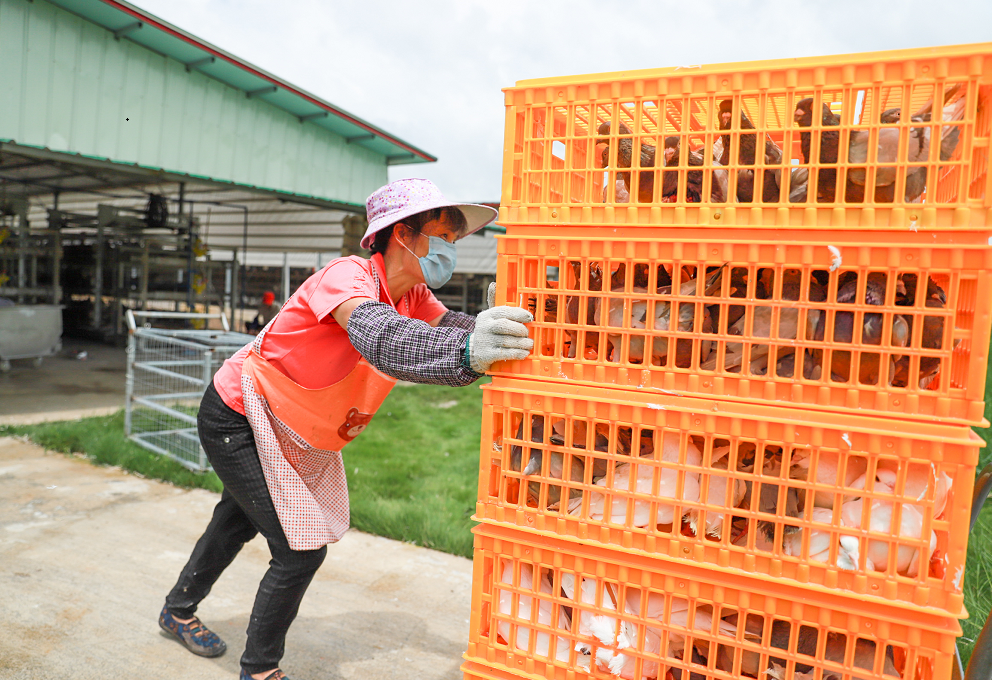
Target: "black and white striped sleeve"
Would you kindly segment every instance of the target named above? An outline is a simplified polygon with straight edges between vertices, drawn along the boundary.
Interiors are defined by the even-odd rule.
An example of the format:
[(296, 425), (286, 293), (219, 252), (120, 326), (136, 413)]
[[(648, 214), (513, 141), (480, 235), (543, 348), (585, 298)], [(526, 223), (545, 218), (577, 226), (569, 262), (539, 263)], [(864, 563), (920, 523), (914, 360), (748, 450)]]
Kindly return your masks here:
[(391, 306), (381, 302), (369, 301), (361, 304), (353, 311), (348, 322), (347, 331), (352, 344), (361, 355), (380, 371), (392, 377), (417, 383), (462, 386), (472, 383), (482, 376), (468, 367), (464, 359), (469, 330), (451, 327), (432, 327), (426, 322), (402, 316)]

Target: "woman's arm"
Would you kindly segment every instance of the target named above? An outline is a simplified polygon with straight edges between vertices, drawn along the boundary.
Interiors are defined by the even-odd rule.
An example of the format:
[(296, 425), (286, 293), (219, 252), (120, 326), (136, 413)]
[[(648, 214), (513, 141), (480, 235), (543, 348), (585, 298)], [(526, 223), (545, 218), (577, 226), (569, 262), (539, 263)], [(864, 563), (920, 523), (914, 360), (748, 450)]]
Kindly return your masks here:
[(463, 386), (475, 381), (481, 376), (466, 365), (465, 360), (469, 329), (442, 327), (435, 328), (423, 321), (407, 318), (397, 313), (391, 306), (366, 298), (352, 298), (331, 312), (338, 324), (345, 328), (354, 347), (378, 370), (395, 378), (421, 383)]
[(430, 325), (435, 326), (455, 328), (459, 328), (470, 331), (475, 329), (476, 316), (471, 315), (449, 310), (435, 321), (437, 322), (432, 321)]

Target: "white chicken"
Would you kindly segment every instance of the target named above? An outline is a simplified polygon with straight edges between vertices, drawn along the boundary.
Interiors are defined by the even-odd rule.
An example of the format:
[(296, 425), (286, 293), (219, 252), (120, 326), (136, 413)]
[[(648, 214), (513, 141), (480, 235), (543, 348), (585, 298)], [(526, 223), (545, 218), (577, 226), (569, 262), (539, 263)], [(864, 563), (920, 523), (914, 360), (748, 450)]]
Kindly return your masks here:
[[(931, 488), (933, 497), (933, 519), (941, 519), (947, 504), (947, 497), (953, 482), (948, 474), (942, 471), (938, 474), (933, 464), (917, 463), (908, 463), (903, 490), (903, 497), (922, 501), (927, 498)], [(876, 491), (884, 491), (896, 493), (899, 463), (891, 460), (883, 460), (878, 465), (876, 472)], [(914, 506), (922, 513), (926, 511), (923, 504)], [(860, 484), (857, 488), (864, 488), (863, 474)]]
[[(612, 477), (608, 474), (596, 482), (597, 486), (610, 489), (609, 493), (592, 492), (589, 502), (588, 518), (597, 521), (604, 521), (608, 494), (610, 498), (610, 523), (626, 525), (630, 510), (632, 526), (643, 527), (661, 524), (673, 524), (682, 517), (675, 518), (675, 505), (660, 501), (660, 499), (674, 499), (682, 501), (695, 502), (699, 501), (699, 473), (691, 470), (681, 471), (675, 468), (635, 461), (616, 465)], [(680, 435), (673, 432), (664, 432), (661, 459), (665, 463), (699, 467), (702, 461), (702, 454), (693, 442), (686, 439), (685, 462), (679, 460), (680, 448)], [(571, 514), (580, 514), (582, 506), (582, 498), (572, 499), (569, 508)], [(649, 496), (651, 499), (635, 500), (614, 492), (627, 491)], [(656, 514), (652, 517), (651, 508), (653, 503), (656, 507)], [(682, 491), (678, 493), (681, 476)]]
[[(837, 451), (819, 450), (816, 457), (816, 468), (815, 481), (820, 486), (836, 486), (841, 493), (846, 489), (852, 488), (856, 480), (865, 474), (868, 464), (867, 457), (845, 454)], [(794, 451), (791, 459), (790, 478), (795, 479), (808, 480), (811, 466), (811, 455), (809, 450)], [(813, 501), (815, 507), (833, 509), (835, 502), (835, 491), (817, 490)]]
[[(620, 651), (637, 645), (637, 628), (630, 623), (613, 616), (599, 614), (582, 607), (575, 607), (573, 611), (573, 627), (578, 619), (576, 631), (580, 637), (597, 639), (595, 659), (597, 665), (627, 680), (646, 680), (657, 676), (657, 663), (643, 663), (640, 679), (636, 675), (636, 662), (633, 657)], [(579, 601), (585, 605), (590, 605), (600, 611), (616, 612), (614, 588), (605, 583), (601, 593), (597, 593), (597, 580), (590, 578), (581, 578), (579, 586)], [(576, 651), (583, 655), (579, 657), (579, 665), (590, 671), (593, 647), (587, 642), (581, 641), (576, 644)], [(656, 631), (650, 630), (640, 651), (649, 654), (657, 654), (660, 647), (660, 639)], [(564, 572), (561, 579), (562, 590), (569, 599), (575, 600), (575, 577)], [(625, 614), (633, 613), (625, 605)]]
[[(849, 535), (838, 536), (837, 530), (833, 528), (826, 528), (794, 533), (785, 537), (784, 550), (787, 555), (798, 557), (803, 557), (803, 545), (804, 537), (808, 536), (809, 560), (825, 563), (831, 563), (830, 553), (832, 545), (837, 541), (837, 558), (836, 567), (847, 570), (857, 570), (859, 566), (859, 543), (857, 538)], [(814, 506), (811, 518), (812, 522), (830, 527), (833, 521), (833, 510)]]
[[(629, 329), (666, 331), (672, 328), (671, 317), (671, 302), (664, 300), (654, 301), (653, 318), (648, 320), (649, 306), (647, 300), (620, 298), (609, 298), (607, 325), (617, 328), (623, 328), (625, 318), (629, 320)], [(677, 331), (688, 332), (693, 330), (696, 307), (694, 303), (683, 302), (678, 306)], [(631, 334), (629, 338), (628, 360), (635, 363), (645, 363), (645, 336)], [(659, 362), (669, 354), (669, 340), (664, 337), (654, 337), (647, 341), (651, 361)], [(710, 296), (719, 291), (725, 265), (708, 276), (704, 283), (703, 295)], [(612, 333), (607, 335), (613, 347), (612, 361), (620, 360), (621, 352), (622, 334)], [(679, 288), (679, 296), (695, 296), (697, 292), (696, 278), (683, 282)], [(709, 309), (703, 308), (703, 330), (708, 329)], [(671, 295), (671, 286), (664, 286), (657, 291), (661, 295)], [(632, 293), (648, 295), (647, 288), (635, 287)], [(597, 319), (599, 314), (599, 299), (594, 301)], [(703, 353), (708, 355), (709, 344), (704, 342)]]
[[(900, 539), (917, 543), (922, 537), (924, 517), (921, 506), (901, 502), (898, 529), (894, 528), (894, 517), (895, 503), (870, 497), (864, 497), (844, 503), (842, 507), (842, 521), (846, 527), (861, 529), (865, 507), (869, 507), (868, 531), (891, 535), (895, 533), (895, 541), (877, 540), (868, 540), (866, 551), (868, 570), (883, 571), (888, 569), (891, 547), (895, 547), (895, 572), (915, 578), (919, 572), (921, 559), (918, 545), (901, 543)], [(877, 469), (874, 492), (895, 494), (896, 473), (890, 469)], [(931, 530), (928, 549), (923, 562), (928, 563), (937, 545), (936, 533)], [(910, 488), (921, 488), (918, 479), (911, 484), (907, 476), (906, 488), (908, 497)], [(865, 488), (864, 477), (854, 483), (853, 488)], [(927, 481), (922, 486), (925, 495)]]
[[(627, 586), (623, 603), (624, 618), (620, 618), (604, 614), (597, 614), (577, 606), (573, 615), (573, 627), (580, 637), (594, 637), (598, 642), (595, 658), (597, 665), (614, 675), (629, 680), (649, 680), (657, 677), (659, 670), (658, 658), (661, 652), (662, 628), (649, 625), (653, 621), (665, 621), (666, 595), (656, 592), (648, 592), (642, 613), (643, 590)], [(688, 600), (681, 598), (672, 598), (668, 621), (668, 646), (664, 656), (671, 658), (686, 658), (686, 638), (692, 630), (711, 635), (714, 621), (710, 605), (698, 605), (692, 608)], [(579, 598), (582, 604), (591, 605), (599, 611), (616, 612), (617, 589), (605, 583), (600, 596), (601, 601), (597, 603), (597, 584), (594, 578), (582, 578), (579, 587)], [(563, 593), (570, 599), (575, 599), (575, 577), (563, 573), (561, 581)], [(728, 621), (718, 621), (718, 634), (727, 636), (730, 642), (736, 637), (737, 627)], [(697, 653), (707, 657), (709, 650), (709, 640), (693, 637), (693, 645)], [(645, 621), (643, 642), (639, 642), (638, 625), (625, 619), (639, 619)], [(580, 641), (575, 649), (585, 655), (592, 655), (592, 645)], [(580, 658), (580, 665), (589, 670)], [(636, 655), (627, 650), (636, 649)], [(693, 620), (689, 626), (690, 613)]]
[[(529, 652), (539, 657), (549, 658), (551, 635), (545, 632), (536, 632), (528, 625), (532, 620), (532, 597), (499, 588), (498, 592), (500, 613), (513, 619), (516, 623), (516, 635), (515, 640), (511, 632), (511, 623), (501, 619), (498, 624), (498, 632), (505, 641), (520, 650)], [(550, 597), (539, 599), (536, 623), (552, 628), (554, 604), (551, 600), (552, 588), (547, 579), (541, 577), (539, 592)], [(554, 656), (557, 660), (567, 662), (570, 657), (570, 645), (568, 641), (555, 635), (555, 645)], [(527, 564), (521, 564), (519, 588), (524, 591), (533, 589), (533, 568)], [(507, 562), (499, 582), (509, 585), (513, 585), (513, 562)], [(559, 609), (557, 626), (559, 630), (569, 631), (568, 619), (563, 610)], [(534, 648), (530, 648), (530, 636), (533, 631), (536, 637)], [(514, 599), (517, 601), (516, 612), (513, 606)]]
[[(741, 479), (732, 479), (726, 476), (712, 474), (706, 476), (706, 506), (703, 530), (706, 536), (712, 536), (718, 539), (722, 537), (727, 512), (716, 512), (713, 508), (734, 508), (739, 507), (747, 491), (747, 486), (745, 481)], [(688, 522), (691, 529), (696, 536), (700, 535), (699, 523), (704, 511), (699, 509), (691, 509), (688, 514)], [(729, 470), (726, 458), (712, 463), (711, 470)]]

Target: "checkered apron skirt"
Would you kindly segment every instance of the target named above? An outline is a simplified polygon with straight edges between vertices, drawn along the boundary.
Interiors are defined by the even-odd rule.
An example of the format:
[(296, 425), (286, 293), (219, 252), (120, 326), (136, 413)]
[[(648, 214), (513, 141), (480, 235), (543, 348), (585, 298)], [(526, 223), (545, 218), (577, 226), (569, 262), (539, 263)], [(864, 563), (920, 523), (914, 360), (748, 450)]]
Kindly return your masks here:
[[(257, 336), (245, 361), (241, 382), (245, 412), (253, 430), (260, 461), (271, 498), (290, 547), (295, 550), (313, 550), (339, 540), (349, 528), (350, 514), (346, 474), (340, 450), (362, 431), (397, 381), (381, 373), (362, 358), (349, 374), (331, 386), (315, 390), (301, 387), (261, 357), (261, 349), (265, 334), (278, 314)], [(376, 290), (381, 294), (378, 275), (373, 267)]]

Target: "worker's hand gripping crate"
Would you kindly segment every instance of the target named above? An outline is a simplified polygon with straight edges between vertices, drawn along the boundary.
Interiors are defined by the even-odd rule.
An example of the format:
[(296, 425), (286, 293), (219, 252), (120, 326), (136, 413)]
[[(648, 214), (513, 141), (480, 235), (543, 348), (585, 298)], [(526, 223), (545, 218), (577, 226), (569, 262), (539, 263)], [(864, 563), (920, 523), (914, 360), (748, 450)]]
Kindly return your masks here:
[(733, 226), (760, 229), (823, 227), (901, 231), (990, 229), (989, 98), (992, 93), (992, 43), (803, 59), (670, 68), (523, 81), (505, 90), (506, 118), (500, 224)]
[(475, 531), (474, 592), (467, 657), (470, 667), (512, 672), (510, 677), (550, 679), (623, 677), (628, 680), (682, 678), (790, 678), (841, 677), (862, 680), (936, 680), (950, 677), (955, 640), (961, 631), (955, 619), (928, 616), (892, 607), (726, 574), (688, 564), (665, 564), (646, 558), (480, 524)]
[(494, 366), (495, 374), (654, 391), (845, 412), (968, 424), (982, 424), (992, 306), (992, 251), (984, 234), (961, 232), (936, 239), (933, 234), (812, 230), (777, 235), (772, 232), (724, 229), (702, 231), (689, 238), (684, 230), (657, 227), (625, 229), (510, 226), (499, 244), (497, 301), (534, 309), (534, 349), (529, 359)]
[(560, 384), (551, 388), (532, 381), (496, 379), (485, 391), (477, 519), (668, 561), (683, 561), (775, 582), (801, 584), (815, 591), (841, 593), (945, 616), (963, 616), (962, 577), (967, 550), (969, 507), (980, 439), (967, 428), (922, 424), (886, 430), (877, 419), (821, 413), (815, 422), (795, 410), (658, 395), (634, 402), (629, 392)]

